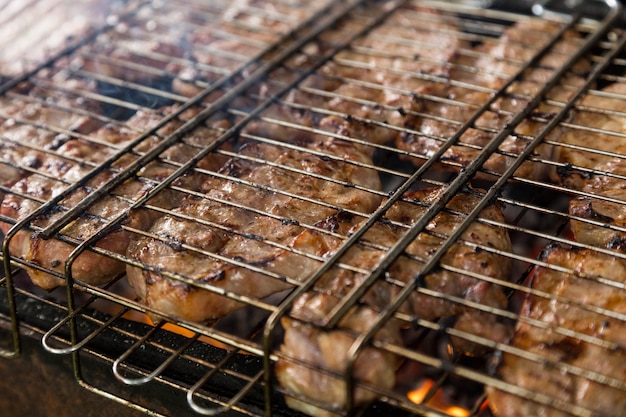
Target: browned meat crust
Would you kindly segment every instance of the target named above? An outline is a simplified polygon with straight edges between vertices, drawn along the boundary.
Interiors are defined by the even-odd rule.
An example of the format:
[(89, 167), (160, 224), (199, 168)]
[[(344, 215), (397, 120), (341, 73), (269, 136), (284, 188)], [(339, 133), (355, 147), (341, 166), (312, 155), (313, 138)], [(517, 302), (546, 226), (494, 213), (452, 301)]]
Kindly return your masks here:
[[(145, 130), (152, 127), (163, 118), (164, 113), (139, 112), (122, 127), (118, 125), (107, 125), (92, 134), (91, 141), (82, 138), (69, 140), (57, 149), (55, 154), (60, 164), (49, 158), (37, 173), (24, 178), (14, 184), (2, 201), (1, 214), (17, 221), (29, 215), (43, 204), (75, 184), (95, 167), (113, 155), (119, 148), (130, 143)], [(160, 155), (163, 162), (150, 163), (139, 172), (142, 181), (130, 180), (115, 189), (112, 195), (104, 196), (86, 210), (83, 214), (60, 231), (61, 235), (77, 242), (82, 242), (95, 236), (112, 220), (121, 213), (127, 212), (133, 202), (145, 195), (155, 184), (174, 172), (176, 166), (167, 161), (183, 163), (198, 152), (201, 146), (206, 146), (213, 142), (221, 131), (200, 127), (180, 143), (174, 145)], [(57, 204), (56, 209), (33, 220), (28, 228), (20, 231), (12, 238), (9, 247), (11, 255), (63, 275), (66, 261), (76, 246), (58, 239), (44, 239), (36, 234), (30, 227), (44, 228), (52, 224), (69, 209), (74, 207), (94, 190), (111, 180), (114, 175), (160, 141), (165, 136), (152, 136), (137, 146), (133, 156), (128, 155), (120, 160), (109, 170), (104, 170), (83, 186), (78, 188)], [(72, 264), (73, 278), (95, 285), (101, 284), (124, 271), (124, 263), (88, 250), (80, 254)], [(119, 254), (125, 254), (129, 241), (128, 234), (120, 228), (99, 238), (95, 246)], [(35, 268), (27, 268), (33, 282), (43, 288), (50, 289), (63, 284), (65, 280)], [(153, 203), (167, 207), (171, 207), (176, 204), (177, 193), (165, 192)], [(224, 161), (217, 158), (204, 159), (198, 165), (204, 168), (215, 168)], [(159, 131), (162, 135), (170, 133), (183, 122), (177, 120)], [(130, 218), (131, 223), (150, 221), (150, 216), (138, 213)], [(183, 176), (177, 185), (193, 187), (193, 176)], [(14, 223), (1, 223), (2, 230), (6, 233)], [(163, 111), (167, 113), (175, 108), (168, 108)]]
[(626, 131), (626, 83), (613, 83), (599, 91), (588, 93), (581, 101), (574, 115), (572, 122), (576, 127), (568, 128), (563, 134), (559, 141), (563, 146), (556, 146), (554, 157), (556, 161), (563, 163), (565, 167), (555, 172), (554, 180), (562, 183), (569, 188), (594, 192), (617, 188), (624, 188), (625, 180), (614, 175), (626, 176), (626, 150), (623, 139), (617, 136)]
[[(427, 116), (422, 117), (415, 127), (419, 134), (402, 135), (396, 142), (397, 147), (428, 158), (432, 157), (475, 113), (512, 76), (537, 53), (539, 48), (558, 32), (560, 26), (554, 22), (530, 19), (518, 22), (506, 29), (500, 38), (468, 50), (460, 51), (455, 59), (451, 78), (456, 83), (426, 85), (416, 93), (424, 97), (424, 112)], [(504, 128), (514, 115), (524, 109), (546, 81), (579, 47), (577, 34), (569, 30), (560, 41), (540, 61), (539, 66), (528, 69), (520, 81), (516, 81), (502, 98), (498, 99), (460, 138), (458, 143), (447, 150), (442, 157), (442, 168), (455, 170), (464, 167), (473, 161), (481, 150)], [(533, 114), (516, 128), (515, 133), (507, 137), (483, 166), (484, 171), (503, 173), (560, 108), (543, 102)], [(584, 80), (582, 76), (589, 68), (589, 63), (583, 60), (563, 79), (563, 83), (548, 94), (550, 99), (562, 102), (569, 98), (574, 90), (570, 86), (580, 86)], [(547, 175), (547, 165), (540, 162), (525, 161), (515, 174), (525, 178), (541, 179)], [(534, 151), (532, 156), (541, 159), (548, 159), (553, 151), (549, 145), (541, 144)], [(548, 138), (554, 139), (559, 136), (560, 130), (554, 130)], [(490, 174), (482, 172), (477, 175), (482, 178), (494, 178)], [(423, 159), (411, 158), (413, 162), (420, 165)]]
[[(365, 331), (380, 309), (388, 306), (400, 290), (418, 276), (424, 264), (441, 245), (444, 238), (460, 225), (464, 217), (478, 202), (479, 196), (473, 192), (457, 194), (447, 206), (407, 248), (385, 273), (385, 279), (377, 282), (361, 300), (367, 307), (356, 305), (351, 314), (372, 318), (356, 325), (347, 316), (337, 330), (317, 327), (341, 297), (345, 297), (352, 288), (363, 285), (364, 274), (354, 272), (344, 267), (335, 267), (324, 276), (316, 286), (320, 293), (308, 293), (296, 302), (289, 316), (284, 319), (285, 337), (281, 350), (289, 358), (278, 361), (276, 371), (279, 382), (293, 393), (338, 407), (345, 406), (345, 385), (339, 378), (317, 370), (318, 366), (341, 374), (345, 370), (345, 356), (354, 336), (341, 329), (346, 328), (357, 334)], [(476, 221), (463, 233), (462, 240), (453, 244), (441, 261), (442, 268), (423, 277), (423, 287), (442, 297), (422, 294), (416, 291), (402, 308), (404, 312), (425, 320), (436, 320), (443, 317), (457, 316), (456, 328), (500, 343), (509, 339), (512, 329), (491, 314), (480, 312), (462, 304), (444, 300), (445, 296), (452, 296), (500, 309), (506, 309), (508, 302), (503, 288), (480, 277), (506, 281), (510, 279), (511, 261), (496, 251), (510, 252), (511, 244), (508, 234), (504, 228)], [(434, 188), (407, 193), (402, 201), (393, 205), (383, 220), (374, 225), (357, 245), (352, 246), (340, 262), (360, 269), (373, 270), (406, 229), (424, 213), (426, 206), (437, 201), (444, 189)], [(358, 380), (382, 388), (390, 388), (394, 382), (389, 373), (395, 369), (397, 359), (381, 350), (370, 348), (364, 351), (357, 361), (355, 376)], [(334, 252), (340, 244), (341, 240), (307, 230), (308, 251), (321, 255)], [(336, 414), (288, 397), (288, 402), (292, 407), (316, 416), (328, 416)], [(505, 221), (498, 205), (489, 205), (479, 217), (497, 224)], [(397, 343), (397, 323), (391, 321), (378, 336), (382, 340)], [(458, 338), (455, 342), (457, 348), (477, 354), (485, 349)], [(356, 404), (361, 405), (377, 397), (372, 391), (357, 391)], [(293, 362), (292, 358), (313, 366), (313, 368)], [(362, 225), (353, 222), (351, 233)], [(451, 268), (464, 271), (468, 274), (452, 272)], [(338, 224), (341, 230), (348, 226)]]
[[(95, 83), (85, 80), (72, 78), (63, 72), (50, 74), (50, 81), (60, 88), (51, 91), (25, 83), (14, 91), (20, 96), (9, 95), (0, 99), (0, 199), (4, 194), (5, 189), (29, 174), (28, 170), (46, 170), (57, 177), (64, 168), (65, 160), (54, 155), (55, 150), (68, 141), (73, 134), (88, 134), (103, 124), (95, 115), (100, 111), (100, 106), (96, 101), (73, 95), (68, 91), (77, 90), (84, 92), (95, 92)], [(85, 112), (73, 111), (78, 107)]]
[[(626, 341), (623, 316), (626, 312), (626, 292), (623, 287), (626, 277), (626, 265), (623, 260), (588, 250), (575, 250), (554, 246), (546, 250), (541, 259), (551, 266), (537, 268), (531, 287), (534, 293), (528, 295), (522, 307), (521, 316), (511, 343), (512, 348), (523, 350), (524, 356), (515, 352), (504, 353), (497, 373), (503, 381), (536, 394), (546, 396), (553, 400), (588, 410), (589, 415), (621, 416), (626, 408), (626, 392), (623, 385), (626, 380)], [(530, 416), (563, 417), (572, 415), (559, 409), (558, 402), (551, 407), (493, 387), (487, 387), (489, 404), (497, 417), (525, 417)], [(610, 380), (618, 381), (622, 385), (610, 386)]]
[[(377, 207), (381, 197), (374, 192), (381, 187), (377, 172), (366, 165), (373, 165), (369, 153), (343, 141), (314, 135), (308, 141), (298, 138), (301, 149), (251, 142), (219, 171), (220, 177), (207, 177), (201, 188), (208, 198), (188, 197), (172, 213), (159, 219), (148, 231), (157, 237), (139, 236), (133, 240), (128, 252), (129, 256), (157, 270), (128, 268), (128, 278), (142, 301), (159, 312), (194, 321), (214, 320), (241, 306), (238, 302), (202, 288), (205, 284), (248, 297), (262, 298), (304, 279), (312, 273), (319, 262), (293, 251), (310, 251), (300, 235), (306, 227), (312, 227), (335, 214), (338, 208), (368, 214)], [(163, 272), (181, 275), (197, 286), (167, 278)], [(190, 228), (198, 231), (190, 236)], [(235, 179), (226, 179), (222, 177), (231, 175)], [(257, 266), (268, 272), (256, 271)]]
[[(335, 329), (327, 330), (315, 326), (329, 313), (339, 300), (335, 296), (325, 293), (307, 293), (298, 299), (292, 309), (290, 317), (284, 317), (282, 323), (285, 330), (284, 342), (281, 348), (281, 353), (287, 356), (289, 360), (278, 360), (275, 370), (279, 384), (290, 392), (306, 396), (303, 400), (288, 395), (285, 399), (289, 406), (312, 416), (325, 417), (341, 415), (329, 409), (316, 406), (315, 402), (340, 409), (346, 404), (346, 386), (344, 379), (349, 351), (357, 335), (367, 332), (370, 324), (377, 319), (377, 311), (366, 307), (355, 307), (343, 318)], [(364, 384), (389, 391), (395, 384), (395, 375), (399, 362), (398, 358), (389, 352), (371, 347), (365, 347), (359, 354), (354, 366), (354, 377), (358, 384)], [(402, 341), (397, 323), (391, 321), (374, 336), (379, 341), (396, 345), (400, 345)], [(371, 389), (357, 388), (354, 395), (354, 404), (361, 405), (369, 403), (377, 398), (378, 394)], [(301, 365), (293, 360), (306, 364)]]
[(574, 127), (568, 128), (559, 141), (560, 145), (556, 147), (555, 158), (566, 165), (555, 172), (554, 179), (572, 189), (586, 192), (570, 200), (569, 209), (570, 214), (576, 217), (571, 220), (571, 229), (576, 241), (587, 244), (619, 251), (626, 252), (626, 234), (624, 230), (626, 215), (626, 182), (623, 177), (626, 173), (626, 148), (620, 135), (626, 131), (626, 84), (614, 83), (598, 91), (588, 94), (581, 100), (572, 120)]

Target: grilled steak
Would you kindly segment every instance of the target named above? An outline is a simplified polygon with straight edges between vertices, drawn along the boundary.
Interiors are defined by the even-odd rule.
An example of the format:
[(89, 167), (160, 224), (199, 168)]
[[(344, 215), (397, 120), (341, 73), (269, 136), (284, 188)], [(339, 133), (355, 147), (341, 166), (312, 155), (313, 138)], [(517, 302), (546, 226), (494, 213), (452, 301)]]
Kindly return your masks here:
[[(227, 291), (253, 298), (262, 298), (305, 279), (319, 263), (298, 252), (300, 245), (309, 250), (299, 236), (306, 227), (311, 227), (336, 213), (337, 208), (357, 213), (370, 213), (379, 203), (381, 197), (369, 191), (381, 189), (377, 171), (366, 166), (372, 164), (369, 151), (340, 140), (320, 136), (298, 137), (298, 130), (291, 132), (291, 138), (296, 138), (300, 148), (252, 142), (242, 148), (240, 155), (227, 162), (216, 177), (208, 176), (201, 188), (207, 197), (188, 196), (171, 214), (158, 219), (148, 231), (158, 237), (139, 236), (133, 240), (128, 251), (130, 257), (145, 264), (147, 269), (128, 267), (128, 278), (142, 301), (159, 312), (194, 321), (214, 320), (241, 306), (240, 302), (225, 298), (217, 292)], [(165, 273), (184, 277), (189, 283), (168, 278)], [(208, 284), (217, 290), (210, 291), (200, 287)]]
[[(522, 63), (528, 62), (548, 40), (558, 32), (559, 25), (551, 21), (526, 20), (517, 23), (505, 30), (499, 39), (484, 43), (472, 49), (460, 52), (454, 61), (451, 79), (455, 81), (448, 84), (428, 84), (415, 93), (424, 98), (424, 116), (414, 128), (420, 133), (404, 135), (396, 141), (397, 147), (429, 158), (457, 133), (460, 127), (470, 119), (521, 67)], [(578, 49), (578, 35), (572, 31), (568, 31), (540, 61), (538, 65), (525, 71), (521, 79), (517, 81), (460, 137), (459, 141), (447, 150), (442, 157), (442, 168), (459, 169), (467, 166), (492, 139), (503, 129), (516, 113), (522, 111), (554, 72)], [(479, 177), (493, 178), (488, 172), (503, 173), (540, 131), (553, 114), (559, 110), (558, 106), (542, 103), (533, 114), (516, 128), (515, 133), (507, 137), (484, 165)], [(562, 102), (570, 97), (575, 87), (583, 82), (582, 75), (589, 69), (589, 62), (581, 60), (563, 80), (563, 84), (549, 92), (548, 98)], [(541, 179), (547, 174), (546, 165), (539, 162), (526, 161), (515, 174), (527, 178)], [(533, 157), (548, 159), (552, 151), (550, 146), (543, 144), (535, 148)], [(553, 140), (559, 136), (560, 130), (554, 130), (549, 137)], [(412, 158), (413, 162), (420, 165), (423, 159)]]
[[(26, 177), (14, 184), (2, 202), (1, 211), (3, 215), (18, 221), (31, 214), (43, 204), (73, 186), (98, 165), (114, 155), (121, 147), (130, 145), (142, 132), (152, 127), (163, 118), (165, 113), (146, 112), (140, 111), (123, 126), (113, 124), (102, 127), (87, 139), (71, 139), (58, 148), (55, 154), (62, 164), (46, 163), (36, 174)], [(175, 171), (176, 167), (172, 162), (186, 162), (204, 146), (210, 145), (221, 131), (201, 126), (179, 143), (175, 144), (160, 155), (161, 162), (150, 163), (139, 172), (140, 180), (130, 180), (115, 189), (111, 195), (106, 195), (85, 210), (83, 214), (62, 229), (60, 233), (65, 238), (78, 243), (96, 236), (107, 224), (120, 214), (128, 211), (132, 203), (142, 197), (159, 182)], [(58, 238), (44, 239), (32, 231), (51, 225), (69, 209), (75, 206), (92, 192), (112, 179), (115, 174), (162, 140), (163, 136), (153, 135), (134, 147), (134, 154), (127, 154), (112, 165), (112, 169), (105, 169), (84, 184), (77, 187), (51, 210), (33, 219), (28, 227), (18, 232), (12, 239), (9, 246), (12, 255), (63, 275), (66, 261), (76, 246)], [(74, 278), (91, 284), (101, 284), (124, 271), (124, 263), (88, 250), (81, 253), (72, 264), (72, 274)], [(128, 234), (121, 229), (117, 229), (97, 239), (97, 247), (119, 254), (124, 254), (128, 245)], [(50, 289), (63, 284), (65, 280), (35, 268), (27, 268), (33, 282), (43, 288)], [(169, 191), (160, 195), (153, 203), (167, 208), (176, 204), (177, 193)], [(142, 211), (129, 219), (132, 225), (149, 222), (153, 216)], [(198, 165), (204, 168), (215, 168), (224, 161), (216, 157), (203, 160)], [(183, 123), (176, 120), (158, 132), (165, 136)], [(177, 185), (194, 188), (193, 176), (183, 176)], [(2, 230), (6, 233), (14, 223), (1, 223)], [(163, 112), (171, 112), (175, 108), (166, 108)]]
[(521, 310), (521, 317), (511, 342), (511, 347), (522, 351), (523, 355), (513, 351), (504, 353), (498, 371), (503, 381), (536, 395), (545, 395), (555, 402), (551, 406), (533, 401), (525, 393), (517, 395), (493, 386), (487, 388), (489, 404), (497, 417), (518, 417), (535, 416), (558, 417), (572, 415), (560, 409), (559, 403), (584, 408), (591, 415), (620, 417), (626, 407), (626, 354), (624, 350), (626, 340), (623, 317), (626, 312), (626, 292), (623, 287), (626, 277), (626, 265), (623, 260), (588, 250), (578, 250), (555, 246), (547, 249), (541, 258), (548, 266), (538, 267), (532, 279), (532, 293), (528, 294)]

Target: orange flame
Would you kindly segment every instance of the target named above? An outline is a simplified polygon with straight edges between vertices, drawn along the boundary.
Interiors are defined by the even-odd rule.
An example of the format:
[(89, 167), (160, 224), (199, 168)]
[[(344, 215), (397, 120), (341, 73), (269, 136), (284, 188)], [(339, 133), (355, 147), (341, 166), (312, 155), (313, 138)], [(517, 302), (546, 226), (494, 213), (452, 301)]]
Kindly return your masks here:
[[(440, 388), (425, 402), (425, 405), (444, 412), (453, 417), (467, 417), (470, 415), (470, 411), (461, 407), (450, 405), (444, 393)], [(417, 404), (422, 404), (436, 383), (432, 380), (426, 379), (420, 386), (413, 390), (409, 391), (407, 395), (409, 400)]]
[[(172, 323), (166, 323), (161, 326), (161, 328), (170, 332), (178, 334), (188, 338), (195, 337), (196, 333), (190, 330)], [(131, 320), (154, 326), (154, 322), (146, 315), (135, 311), (130, 311), (122, 317)], [(197, 340), (225, 350), (232, 350), (232, 347), (206, 336), (200, 336)]]

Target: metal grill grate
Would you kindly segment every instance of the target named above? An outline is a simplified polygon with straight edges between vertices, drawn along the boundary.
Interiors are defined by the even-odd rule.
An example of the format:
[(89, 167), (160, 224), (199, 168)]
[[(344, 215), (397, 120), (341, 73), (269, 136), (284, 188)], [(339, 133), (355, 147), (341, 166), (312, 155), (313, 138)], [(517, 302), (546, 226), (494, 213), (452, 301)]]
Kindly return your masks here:
[[(41, 62), (5, 76), (0, 105), (2, 222), (5, 230), (2, 317), (8, 328), (2, 353), (9, 358), (20, 354), (20, 327), (39, 333), (46, 351), (72, 356), (77, 380), (90, 390), (154, 415), (170, 415), (156, 402), (140, 403), (127, 396), (125, 387), (157, 385), (180, 393), (183, 405), (199, 414), (268, 415), (297, 414), (288, 406), (321, 414), (488, 416), (509, 404), (531, 414), (542, 408), (585, 417), (609, 411), (575, 397), (577, 387), (565, 389), (571, 398), (533, 383), (519, 368), (590, 385), (593, 395), (611, 395), (619, 401), (626, 397), (622, 368), (610, 369), (609, 360), (621, 358), (623, 347), (617, 334), (626, 313), (605, 299), (619, 300), (625, 284), (599, 264), (622, 268), (621, 180), (624, 104), (624, 33), (615, 26), (622, 9), (613, 5), (592, 18), (569, 10), (533, 16), (468, 2), (356, 1), (343, 3), (290, 1), (184, 2), (125, 2), (96, 29), (54, 49)], [(111, 366), (121, 389), (103, 388), (82, 365), (86, 357), (96, 357)], [(604, 327), (600, 331), (543, 316), (537, 312), (554, 305)], [(609, 356), (605, 363), (584, 363), (586, 349)], [(480, 233), (506, 234), (511, 243), (474, 237)], [(24, 268), (39, 285), (59, 288), (47, 293), (30, 283)], [(451, 252), (480, 264), (475, 267), (448, 257)], [(297, 373), (305, 383), (284, 383), (289, 372)], [(597, 258), (594, 271), (575, 260)], [(474, 283), (455, 293), (455, 280)], [(432, 246), (426, 253), (415, 248), (416, 240)], [(570, 289), (553, 288), (556, 279), (569, 283)], [(380, 375), (395, 365), (391, 382)], [(434, 285), (432, 276), (451, 281)], [(584, 297), (584, 287), (598, 297)], [(186, 309), (192, 303), (209, 307)]]

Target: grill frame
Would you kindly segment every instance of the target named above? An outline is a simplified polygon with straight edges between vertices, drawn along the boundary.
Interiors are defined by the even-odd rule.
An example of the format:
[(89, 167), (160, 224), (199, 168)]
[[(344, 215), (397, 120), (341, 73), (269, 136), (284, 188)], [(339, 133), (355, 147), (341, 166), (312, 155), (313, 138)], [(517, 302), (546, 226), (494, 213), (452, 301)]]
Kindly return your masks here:
[[(361, 234), (357, 233), (345, 242), (343, 249), (336, 252), (318, 272), (304, 283), (299, 285), (297, 290), (291, 294), (281, 303), (279, 309), (270, 304), (259, 303), (241, 296), (240, 300), (249, 303), (257, 303), (259, 307), (271, 313), (263, 330), (263, 338), (261, 343), (235, 337), (227, 332), (217, 330), (193, 323), (181, 322), (171, 317), (167, 320), (175, 323), (196, 334), (197, 337), (204, 336), (257, 356), (263, 359), (263, 368), (259, 373), (252, 377), (247, 376), (242, 378), (247, 382), (239, 393), (234, 394), (230, 401), (223, 402), (220, 406), (247, 414), (251, 411), (244, 409), (238, 410), (238, 402), (263, 379), (264, 392), (266, 408), (265, 413), (270, 413), (277, 408), (272, 407), (272, 403), (277, 401), (273, 387), (272, 366), (277, 358), (274, 348), (273, 329), (277, 326), (281, 316), (285, 315), (296, 297), (312, 287), (320, 276), (338, 262), (347, 249), (355, 243), (366, 229), (382, 216), (387, 207), (383, 207), (369, 217), (368, 225), (363, 228)], [(222, 110), (243, 93), (248, 87), (264, 77), (269, 72), (284, 62), (288, 57), (298, 52), (310, 41), (326, 31), (342, 16), (358, 6), (361, 2), (355, 1), (345, 8), (338, 11), (320, 24), (312, 25), (313, 31), (306, 24), (284, 37), (284, 42), (291, 42), (289, 47), (275, 55), (273, 50), (278, 43), (255, 58), (254, 62), (266, 62), (250, 76), (235, 84), (234, 88), (230, 89), (229, 93), (207, 106), (205, 110), (166, 139), (161, 146), (148, 153), (140, 159), (128, 170), (100, 190), (98, 194), (94, 194), (74, 209), (69, 211), (60, 221), (41, 231), (44, 236), (54, 236), (70, 221), (89, 204), (96, 200), (100, 195), (111, 192), (117, 186), (137, 173), (139, 169), (149, 161), (155, 160), (163, 150), (201, 123)], [(49, 351), (61, 354), (71, 354), (73, 358), (77, 376), (81, 384), (97, 393), (99, 389), (83, 379), (80, 371), (81, 353), (85, 345), (92, 340), (88, 338), (81, 341), (77, 333), (78, 326), (76, 320), (90, 315), (83, 313), (83, 307), (78, 306), (74, 298), (79, 294), (86, 294), (91, 296), (95, 299), (107, 300), (123, 307), (128, 310), (136, 310), (142, 312), (148, 311), (145, 307), (131, 300), (117, 298), (113, 292), (109, 292), (107, 286), (103, 289), (82, 284), (72, 280), (70, 270), (66, 268), (66, 278), (69, 284), (67, 288), (67, 306), (57, 306), (66, 311), (66, 316), (55, 325), (44, 331), (43, 340), (44, 347)], [(478, 159), (455, 179), (440, 203), (432, 206), (427, 213), (414, 227), (411, 234), (407, 234), (397, 247), (392, 249), (387, 259), (390, 263), (414, 237), (423, 230), (430, 220), (439, 212), (444, 209), (446, 202), (459, 192), (463, 186), (477, 171), (482, 164), (497, 148), (498, 140), (502, 140), (514, 129), (516, 124), (531, 114), (534, 106), (530, 105), (525, 113), (517, 115), (510, 129), (499, 134), (483, 152), (482, 156)], [(204, 155), (217, 150), (219, 145), (233, 135), (239, 133), (240, 128), (250, 120), (262, 115), (263, 111), (277, 101), (282, 94), (288, 92), (317, 68), (325, 63), (325, 58), (321, 58), (318, 66), (311, 67), (309, 72), (303, 73), (273, 97), (264, 102), (252, 112), (244, 116), (240, 123), (225, 133), (219, 141), (213, 147), (207, 148), (186, 164), (181, 164), (171, 176), (154, 189), (154, 193), (148, 195), (136, 203), (137, 206), (144, 205), (152, 195), (166, 187), (171, 186), (174, 180), (194, 166)], [(418, 352), (410, 352), (406, 349), (399, 349), (395, 346), (383, 344), (373, 339), (374, 332), (384, 325), (393, 315), (398, 315), (397, 311), (400, 301), (408, 296), (410, 292), (423, 289), (417, 289), (418, 282), (416, 280), (412, 286), (407, 286), (398, 300), (398, 304), (393, 306), (381, 314), (380, 319), (367, 334), (361, 335), (353, 346), (351, 358), (355, 358), (359, 351), (368, 344), (391, 351), (395, 351), (408, 359), (430, 365), (440, 369), (448, 369), (450, 365), (440, 360)], [(2, 352), (5, 356), (10, 357), (19, 355), (19, 326), (23, 319), (18, 312), (21, 304), (16, 302), (16, 296), (28, 294), (13, 286), (14, 266), (24, 262), (7, 256), (3, 258), (7, 273), (4, 279), (5, 286), (8, 292), (7, 303), (9, 308), (7, 312), (2, 314), (11, 321), (14, 348), (12, 352)], [(225, 87), (235, 79), (242, 75), (247, 65), (244, 63), (244, 67), (225, 77), (199, 95), (187, 101), (179, 111), (170, 117), (163, 119), (163, 123), (146, 132), (133, 143), (138, 143), (156, 131), (163, 125), (181, 115), (186, 108), (198, 103), (216, 90)], [(466, 225), (478, 217), (480, 210), (490, 201), (494, 199), (507, 200), (498, 194), (508, 179), (513, 178), (513, 172), (531, 153), (534, 146), (530, 146), (519, 159), (519, 164), (508, 169), (506, 173), (499, 175), (499, 179), (483, 198), (483, 204), (479, 206), (468, 215)], [(596, 66), (594, 74), (589, 78), (587, 85), (579, 90), (578, 94), (567, 103), (562, 112), (561, 116), (552, 119), (541, 135), (534, 139), (533, 145), (543, 140), (551, 128), (562, 122), (566, 114), (576, 103), (576, 99), (590, 87), (592, 81), (604, 74), (606, 67), (613, 61), (612, 57), (606, 57), (605, 65)], [(443, 154), (445, 147), (440, 152), (412, 174), (407, 176), (401, 186), (396, 188), (388, 206), (422, 177), (437, 157)], [(35, 70), (2, 86), (0, 92), (5, 93), (17, 86), (19, 82), (35, 77), (37, 71), (51, 66), (64, 56), (71, 54), (84, 44), (82, 43), (65, 50), (59, 55)], [(449, 372), (456, 375), (487, 384), (502, 386), (502, 381), (465, 367), (455, 364)], [(139, 337), (132, 347), (111, 363), (118, 378), (124, 378), (118, 369), (140, 346), (149, 345), (150, 333), (145, 337)], [(368, 287), (364, 286), (356, 289), (341, 307), (337, 309), (328, 321), (328, 326), (333, 327), (346, 312), (350, 305), (365, 292)], [(389, 397), (386, 402), (402, 409), (427, 415), (442, 415), (426, 406), (414, 405), (408, 405), (399, 398)], [(455, 234), (447, 238), (447, 243), (430, 261), (425, 267), (425, 271), (429, 271), (437, 267), (443, 253), (462, 233), (464, 227), (460, 227)], [(455, 334), (455, 330), (439, 324), (422, 320), (418, 320), (415, 324), (426, 328), (442, 331), (450, 336), (473, 337), (470, 335)], [(57, 203), (74, 188), (70, 188), (66, 193), (60, 195), (31, 216), (19, 222), (13, 230), (16, 231), (27, 225), (38, 214), (43, 212)], [(196, 385), (178, 388), (188, 392), (191, 408), (198, 412), (202, 412), (202, 408), (193, 402), (194, 395), (198, 395), (198, 390), (205, 385), (205, 381), (202, 377)], [(610, 23), (606, 23), (601, 28), (589, 41), (589, 48), (597, 45), (600, 39), (604, 37), (604, 30), (608, 31), (612, 28)], [(350, 376), (353, 363), (352, 361), (344, 377), (348, 383), (348, 409), (352, 402), (351, 395), (355, 383)], [(95, 237), (84, 242), (69, 242), (79, 244), (70, 260), (74, 259), (84, 250), (96, 241)], [(476, 118), (466, 123), (456, 135), (457, 140), (464, 129), (469, 128), (482, 112), (487, 109), (490, 103), (487, 103), (480, 111), (476, 112)], [(372, 272), (367, 282), (374, 282), (389, 264), (383, 264), (376, 271)], [(109, 165), (123, 155), (128, 153), (133, 148), (132, 143), (104, 165)], [(142, 370), (134, 369), (132, 371), (139, 371), (143, 378), (160, 380), (160, 376), (156, 376)], [(511, 288), (523, 292), (533, 291), (523, 285), (517, 284), (510, 284)], [(92, 249), (112, 257), (116, 257), (128, 263), (128, 260), (115, 254), (99, 249)], [(621, 9), (616, 8), (606, 22), (615, 22)], [(58, 330), (69, 325), (69, 331), (63, 339), (58, 336)], [(344, 49), (353, 39), (349, 39), (328, 56), (332, 57), (338, 51)], [(130, 385), (139, 384), (145, 380), (131, 378), (123, 382)], [(68, 348), (55, 348), (51, 339), (69, 346)], [(170, 358), (175, 359), (181, 355), (176, 349), (170, 350)], [(623, 49), (624, 39), (622, 35), (621, 44), (612, 51), (616, 54)], [(109, 327), (107, 320), (99, 320), (99, 324), (102, 330)], [(511, 313), (504, 311), (487, 311), (507, 317)], [(11, 232), (6, 240), (3, 253), (8, 253), (8, 242), (12, 236)], [(321, 12), (312, 17), (307, 23), (317, 20), (325, 13)], [(123, 216), (122, 215), (111, 222), (111, 228), (120, 222)], [(508, 350), (505, 345), (497, 344), (492, 347), (500, 350)], [(478, 416), (481, 401), (479, 401), (472, 413)], [(586, 410), (579, 410), (570, 406), (571, 411), (581, 414)], [(536, 106), (542, 97), (536, 96), (532, 104)], [(551, 403), (553, 399), (547, 398), (539, 398), (539, 400)], [(450, 6), (451, 10), (457, 12), (461, 11), (455, 6)], [(587, 53), (587, 49), (580, 48), (579, 54)], [(556, 235), (548, 235), (549, 240), (556, 240)], [(518, 181), (533, 183), (520, 178), (514, 178)], [(114, 394), (101, 392), (101, 394), (114, 397)], [(554, 83), (560, 78), (560, 74), (554, 77)], [(514, 230), (518, 225), (506, 225)], [(471, 306), (480, 309), (486, 307), (479, 305)], [(460, 303), (468, 303), (464, 300), (454, 300)], [(215, 374), (209, 371), (207, 379)], [(507, 202), (518, 204), (514, 199)], [(164, 369), (157, 367), (158, 374)], [(524, 233), (535, 231), (523, 229)], [(212, 399), (205, 396), (204, 400), (210, 401)], [(92, 337), (97, 338), (99, 333), (95, 333)], [(568, 194), (573, 190), (564, 189)], [(510, 386), (511, 391), (518, 389)], [(488, 12), (496, 15), (500, 12)], [(265, 56), (270, 56), (269, 60), (265, 60)], [(228, 296), (237, 297), (237, 295), (228, 294)], [(168, 358), (162, 364), (168, 364)], [(489, 340), (480, 341), (488, 344)], [(375, 21), (371, 27), (377, 26)], [(223, 369), (219, 365), (216, 370)], [(384, 20), (384, 14), (379, 21)], [(82, 181), (77, 186), (86, 182)], [(396, 10), (392, 6), (391, 11)], [(444, 375), (442, 380), (448, 377)], [(296, 41), (290, 39), (295, 37)], [(165, 379), (163, 383), (168, 384)], [(516, 78), (512, 77), (511, 82)], [(499, 96), (495, 95), (494, 100)], [(87, 306), (92, 302), (88, 301)], [(150, 412), (146, 407), (145, 411)], [(305, 33), (303, 37), (301, 31)]]

